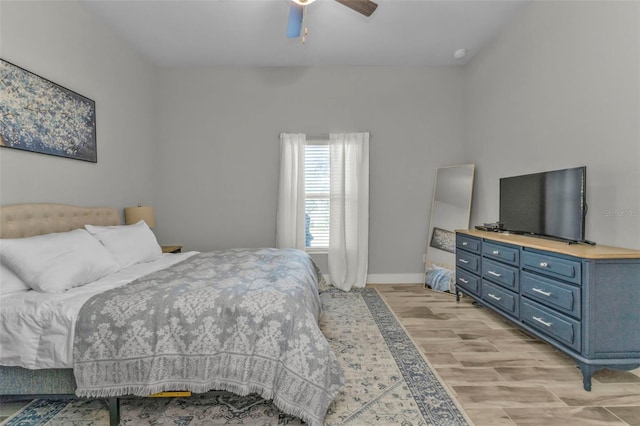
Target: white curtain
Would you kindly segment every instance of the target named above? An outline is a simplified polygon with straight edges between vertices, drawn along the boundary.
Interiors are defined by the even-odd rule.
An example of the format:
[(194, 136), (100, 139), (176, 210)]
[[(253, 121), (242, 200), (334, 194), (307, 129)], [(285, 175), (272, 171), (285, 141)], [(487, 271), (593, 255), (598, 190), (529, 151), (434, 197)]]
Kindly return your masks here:
[(348, 292), (353, 287), (365, 287), (368, 267), (368, 223), (369, 201), (369, 133), (347, 133), (345, 134), (330, 134), (330, 163), (331, 167), (330, 190), (330, 233), (328, 257), (329, 275), (332, 285)]
[(291, 134), (281, 133), (280, 138), (281, 157), (277, 207), (276, 242), (276, 248), (290, 248), (305, 249), (305, 190), (304, 175), (306, 134)]

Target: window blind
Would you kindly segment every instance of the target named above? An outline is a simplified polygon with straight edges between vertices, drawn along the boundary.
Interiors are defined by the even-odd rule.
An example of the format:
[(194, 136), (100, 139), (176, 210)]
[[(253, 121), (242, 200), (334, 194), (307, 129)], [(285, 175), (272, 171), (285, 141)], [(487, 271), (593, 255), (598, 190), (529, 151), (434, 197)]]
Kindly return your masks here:
[(330, 176), (329, 145), (316, 142), (308, 142), (305, 149), (305, 201), (306, 247), (311, 248), (328, 248), (329, 244), (329, 224)]

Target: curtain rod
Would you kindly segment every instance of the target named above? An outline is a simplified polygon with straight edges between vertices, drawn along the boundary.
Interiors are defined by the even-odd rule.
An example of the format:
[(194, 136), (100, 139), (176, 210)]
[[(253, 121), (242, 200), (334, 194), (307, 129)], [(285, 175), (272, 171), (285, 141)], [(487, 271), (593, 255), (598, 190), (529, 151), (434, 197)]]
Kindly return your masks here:
[(330, 136), (331, 135), (327, 133), (325, 134), (305, 134), (306, 139), (309, 140), (325, 140), (325, 141), (329, 140)]
[[(330, 135), (330, 134), (326, 133), (328, 134), (306, 134), (306, 138), (309, 139), (324, 139), (328, 140)], [(371, 132), (363, 132), (365, 133), (369, 133), (369, 136), (371, 136)], [(337, 133), (341, 133), (339, 132), (334, 132)]]

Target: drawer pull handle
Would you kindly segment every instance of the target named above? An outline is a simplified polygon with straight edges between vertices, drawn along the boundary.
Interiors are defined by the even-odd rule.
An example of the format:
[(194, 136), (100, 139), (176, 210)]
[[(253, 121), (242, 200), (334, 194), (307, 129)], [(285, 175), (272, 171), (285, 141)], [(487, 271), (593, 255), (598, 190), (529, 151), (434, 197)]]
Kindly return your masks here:
[(468, 260), (462, 259), (458, 259), (459, 261), (460, 262), (464, 264), (468, 264), (469, 262)]
[(462, 246), (466, 246), (469, 244), (466, 242), (462, 242)]
[(496, 296), (493, 294), (489, 293), (488, 296), (493, 299), (497, 301), (500, 301), (501, 299), (501, 298)]
[(493, 250), (492, 253), (494, 255), (499, 255), (500, 253), (500, 251), (498, 250)]
[(463, 283), (464, 284), (468, 284), (469, 282), (469, 281), (463, 278), (459, 278), (459, 281)]
[(547, 292), (537, 288), (532, 288), (532, 292), (533, 291), (548, 297), (551, 296), (552, 293), (551, 292)]
[(533, 319), (538, 322), (546, 326), (547, 327), (551, 327), (552, 323), (550, 322), (546, 322), (540, 318), (535, 316), (533, 316)]
[(500, 277), (503, 276), (499, 273), (489, 270), (488, 272), (487, 270), (487, 274), (489, 274), (496, 277)]
[(539, 265), (542, 268), (548, 268), (549, 266), (547, 262), (540, 262)]

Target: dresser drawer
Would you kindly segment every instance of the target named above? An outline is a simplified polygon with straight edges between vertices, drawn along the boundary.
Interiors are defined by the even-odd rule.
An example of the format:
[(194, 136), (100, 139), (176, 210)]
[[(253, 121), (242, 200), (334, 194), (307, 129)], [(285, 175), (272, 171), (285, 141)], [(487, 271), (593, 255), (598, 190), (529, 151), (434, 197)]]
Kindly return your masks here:
[(482, 256), (505, 262), (506, 262), (512, 265), (518, 266), (519, 260), (519, 249), (514, 247), (507, 246), (491, 243), (485, 241), (482, 247)]
[(518, 294), (512, 292), (483, 280), (481, 289), (482, 299), (488, 303), (517, 318), (519, 310), (518, 298)]
[(456, 285), (469, 291), (477, 295), (480, 295), (480, 278), (460, 268), (456, 268)]
[(579, 352), (581, 351), (581, 331), (580, 322), (553, 311), (525, 298), (521, 298), (521, 320), (526, 324), (559, 342)]
[(544, 274), (549, 276), (566, 280), (577, 284), (581, 284), (581, 262), (557, 257), (544, 253), (530, 252), (524, 251), (522, 257), (522, 268), (526, 269)]
[(462, 249), (478, 254), (480, 253), (481, 242), (479, 239), (466, 236), (465, 235), (457, 234), (456, 239), (456, 246)]
[(456, 265), (460, 267), (468, 270), (475, 273), (480, 274), (480, 256), (465, 252), (465, 251), (461, 250), (456, 250)]
[(576, 318), (581, 319), (581, 303), (580, 288), (527, 272), (523, 271), (520, 284), (522, 295), (535, 300), (547, 306)]
[(515, 267), (510, 266), (482, 258), (482, 275), (483, 279), (489, 280), (517, 292), (519, 291), (519, 285), (518, 274), (519, 270)]

